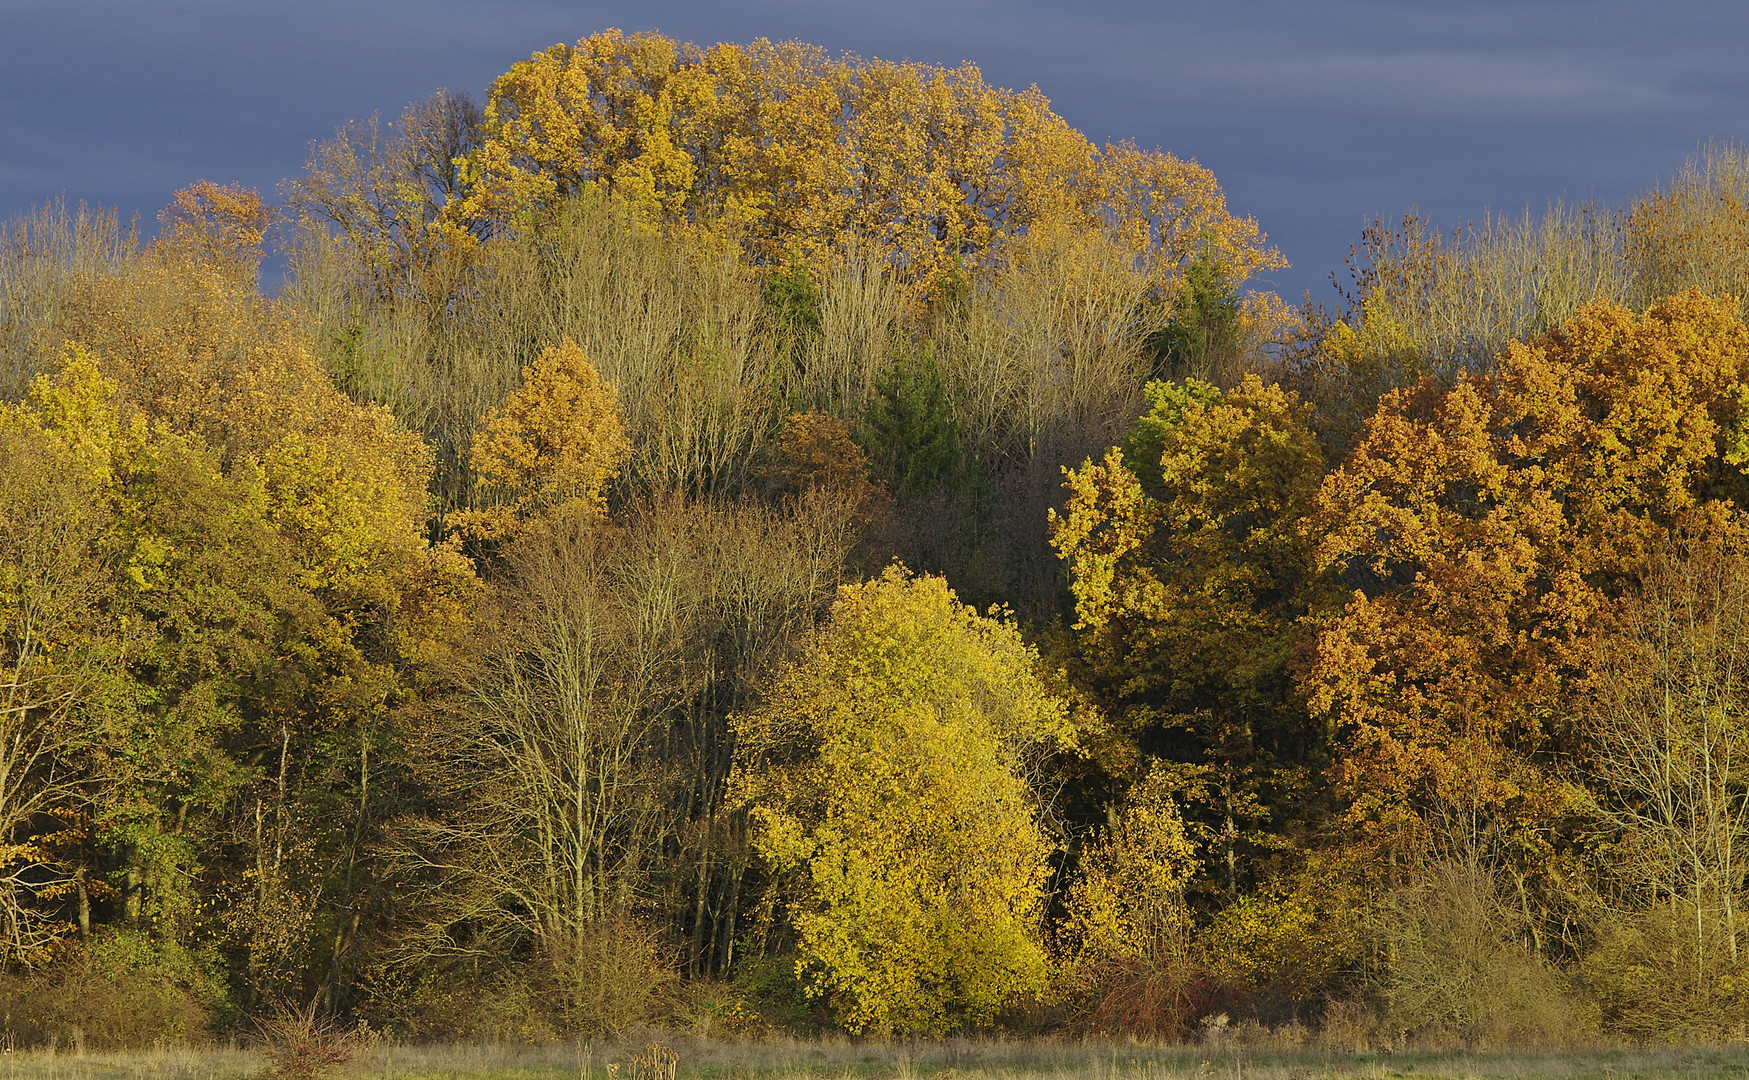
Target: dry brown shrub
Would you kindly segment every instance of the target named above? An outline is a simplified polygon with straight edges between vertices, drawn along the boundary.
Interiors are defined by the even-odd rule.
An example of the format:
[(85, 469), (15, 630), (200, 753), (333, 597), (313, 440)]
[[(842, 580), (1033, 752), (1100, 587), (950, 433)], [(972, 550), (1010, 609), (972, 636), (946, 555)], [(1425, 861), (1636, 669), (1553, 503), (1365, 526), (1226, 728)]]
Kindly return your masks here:
[(1088, 1032), (1101, 1035), (1122, 1035), (1180, 1041), (1188, 1038), (1211, 1002), (1210, 984), (1205, 967), (1190, 958), (1167, 956), (1114, 960), (1100, 966), (1092, 981), (1093, 993), (1084, 1022)]
[(570, 956), (554, 958), (553, 964), (564, 1007), (559, 1020), (567, 1032), (600, 1035), (625, 1033), (651, 1020), (661, 1006), (660, 994), (676, 976), (661, 956), (656, 939), (644, 926), (629, 918), (605, 919), (578, 936)]
[(564, 955), (549, 953), (511, 964), (430, 964), (422, 974), (420, 986), (389, 999), (381, 1022), (407, 1035), (422, 1040), (499, 1040), (530, 1044), (548, 1043), (574, 1037), (596, 1038), (624, 1036), (659, 1020), (670, 1011), (677, 976), (660, 952), (653, 934), (631, 919), (610, 917), (579, 932)]
[(1368, 929), (1379, 955), (1383, 1028), (1406, 1041), (1425, 1046), (1460, 1045), (1466, 1048), (1570, 1045), (1586, 1038), (1596, 1025), (1581, 1001), (1574, 995), (1566, 977), (1535, 951), (1532, 930), (1519, 908), (1505, 897), (1487, 867), (1449, 862), (1430, 866), (1420, 877), (1383, 899)]
[(275, 1011), (256, 1018), (251, 1024), (271, 1067), (260, 1075), (263, 1080), (320, 1080), (350, 1063), (356, 1055), (358, 1047), (355, 1032), (329, 1017), (320, 1016), (313, 1003), (307, 1007), (283, 1005)]
[(1749, 1036), (1749, 979), (1744, 963), (1723, 946), (1725, 933), (1717, 912), (1699, 912), (1700, 940), (1710, 939), (1718, 948), (1697, 947), (1696, 915), (1691, 905), (1679, 903), (1673, 907), (1661, 905), (1649, 911), (1612, 916), (1599, 927), (1597, 944), (1584, 960), (1580, 983), (1599, 1011), (1602, 1025), (1611, 1033), (1645, 1043), (1699, 1044), (1740, 1042)]
[(84, 1050), (117, 1050), (166, 1043), (200, 1043), (210, 1039), (213, 1017), (221, 991), (209, 975), (187, 964), (184, 955), (164, 956), (132, 935), (118, 935), (66, 953), (47, 968), (35, 972), (0, 975), (0, 1010), (6, 1034), (20, 1047), (66, 1046)]

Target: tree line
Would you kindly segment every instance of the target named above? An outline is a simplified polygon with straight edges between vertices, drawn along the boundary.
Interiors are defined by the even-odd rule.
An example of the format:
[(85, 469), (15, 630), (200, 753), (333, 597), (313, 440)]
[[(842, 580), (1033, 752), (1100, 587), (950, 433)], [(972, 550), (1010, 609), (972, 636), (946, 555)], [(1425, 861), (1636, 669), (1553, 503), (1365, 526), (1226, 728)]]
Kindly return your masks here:
[[(710, 46), (610, 31), (538, 53), (494, 82), (483, 105), (448, 91), (320, 142), (279, 203), (204, 180), (178, 193), (150, 240), (110, 212), (50, 203), (0, 236), (0, 991), (16, 1038), (111, 1044), (207, 1036), (291, 1008), (422, 1037), (564, 1038), (669, 1022), (706, 1030), (928, 1035), (997, 1029), (1185, 1038), (1219, 1020), (1377, 1043), (1720, 1039), (1742, 1034), (1749, 811), (1743, 693), (1749, 335), (1742, 306), (1749, 155), (1715, 146), (1627, 207), (1561, 207), (1444, 233), (1415, 218), (1365, 230), (1337, 303), (1292, 308), (1246, 282), (1283, 260), (1193, 160), (1083, 138), (1040, 94), (988, 87), (977, 70), (867, 60), (793, 43)], [(269, 248), (290, 266), (278, 296), (258, 282)]]

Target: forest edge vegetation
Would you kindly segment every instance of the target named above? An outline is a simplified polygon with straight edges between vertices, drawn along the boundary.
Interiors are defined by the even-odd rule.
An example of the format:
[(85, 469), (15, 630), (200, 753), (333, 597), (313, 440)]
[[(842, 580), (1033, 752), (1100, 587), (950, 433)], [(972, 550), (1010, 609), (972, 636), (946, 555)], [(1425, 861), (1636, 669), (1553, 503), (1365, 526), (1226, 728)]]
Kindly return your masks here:
[[(995, 1030), (1187, 1037), (1210, 1022), (1336, 1030), (1378, 1045), (1741, 1040), (1749, 1010), (1749, 668), (1749, 153), (1714, 146), (1626, 207), (1563, 207), (1443, 233), (1414, 218), (1363, 233), (1338, 304), (1291, 307), (1246, 283), (1284, 260), (1196, 162), (1122, 143), (1094, 147), (1038, 91), (991, 88), (975, 67), (894, 63), (771, 41), (703, 48), (612, 30), (537, 53), (493, 82), (483, 106), (448, 91), (320, 142), (276, 209), (255, 192), (203, 181), (179, 192), (149, 243), (112, 213), (52, 203), (0, 236), (0, 991), (10, 1038), (114, 1047), (320, 1016), (412, 1037), (553, 1040), (667, 1023), (695, 1030), (927, 1036)], [(278, 297), (260, 292), (260, 262), (276, 243), (290, 270)]]

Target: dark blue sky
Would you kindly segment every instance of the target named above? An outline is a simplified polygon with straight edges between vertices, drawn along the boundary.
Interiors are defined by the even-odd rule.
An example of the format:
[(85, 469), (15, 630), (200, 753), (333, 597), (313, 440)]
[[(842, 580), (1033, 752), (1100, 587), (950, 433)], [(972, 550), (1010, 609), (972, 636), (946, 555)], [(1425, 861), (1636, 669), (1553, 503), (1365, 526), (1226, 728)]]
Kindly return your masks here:
[(1066, 118), (1096, 140), (1127, 137), (1202, 161), (1220, 177), (1235, 211), (1254, 215), (1295, 265), (1273, 279), (1283, 294), (1326, 296), (1325, 280), (1369, 217), (1415, 209), (1448, 226), (1493, 210), (1539, 209), (1555, 198), (1621, 200), (1654, 184), (1706, 140), (1749, 141), (1749, 5), (1737, 0), (1509, 0), (1369, 0), (1077, 3), (892, 0), (848, 4), (771, 0), (462, 3), (457, 0), (317, 0), (270, 4), (233, 0), (0, 0), (0, 219), (62, 194), (153, 217), (175, 189), (202, 177), (268, 189), (300, 168), (308, 146), (351, 116), (389, 115), (440, 86), (481, 94), (492, 77), (535, 50), (615, 25), (699, 41), (796, 38), (869, 56), (951, 63), (972, 59), (996, 85), (1039, 84)]

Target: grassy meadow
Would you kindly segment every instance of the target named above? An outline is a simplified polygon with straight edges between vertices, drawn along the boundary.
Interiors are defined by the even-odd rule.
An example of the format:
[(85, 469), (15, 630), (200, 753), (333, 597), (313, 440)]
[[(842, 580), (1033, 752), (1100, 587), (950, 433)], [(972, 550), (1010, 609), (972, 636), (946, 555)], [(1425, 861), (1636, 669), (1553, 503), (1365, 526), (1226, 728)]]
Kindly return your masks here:
[[(1632, 1078), (1704, 1079), (1749, 1077), (1749, 1048), (1605, 1049), (1577, 1052), (1465, 1050), (1354, 1051), (1213, 1043), (1189, 1046), (1166, 1046), (1141, 1043), (958, 1039), (939, 1043), (860, 1043), (845, 1041), (736, 1044), (703, 1042), (671, 1044), (680, 1056), (675, 1080), (1149, 1080), (1292, 1080), (1448, 1077), (1463, 1080), (1531, 1076), (1548, 1080), (1628, 1080)], [(362, 1050), (333, 1078), (528, 1080), (660, 1080), (656, 1075), (631, 1067), (639, 1046), (628, 1044), (528, 1046), (503, 1044), (377, 1045)], [(258, 1051), (232, 1048), (165, 1048), (116, 1053), (35, 1050), (0, 1054), (0, 1080), (105, 1080), (136, 1077), (154, 1080), (221, 1080), (264, 1073), (269, 1064)]]

